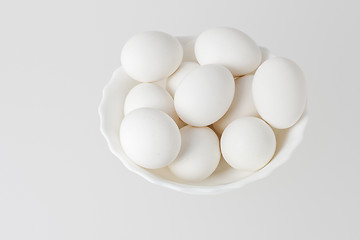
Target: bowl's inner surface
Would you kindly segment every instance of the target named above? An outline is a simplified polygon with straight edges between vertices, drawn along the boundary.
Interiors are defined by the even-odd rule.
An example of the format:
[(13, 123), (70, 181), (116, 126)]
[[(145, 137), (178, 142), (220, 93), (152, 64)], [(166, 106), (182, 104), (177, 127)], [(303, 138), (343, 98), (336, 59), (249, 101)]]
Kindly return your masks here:
[(102, 117), (102, 128), (103, 132), (106, 136), (111, 149), (114, 154), (131, 170), (149, 178), (159, 178), (169, 182), (195, 186), (217, 186), (237, 182), (247, 177), (257, 175), (267, 175), (270, 171), (286, 161), (290, 154), (296, 146), (300, 142), (307, 119), (306, 114), (301, 118), (297, 124), (289, 129), (283, 130), (274, 129), (277, 141), (277, 145), (276, 152), (271, 162), (262, 169), (254, 173), (240, 171), (232, 168), (222, 159), (216, 171), (208, 178), (201, 182), (197, 183), (186, 182), (174, 176), (167, 167), (160, 169), (153, 170), (145, 169), (133, 163), (125, 154), (121, 146), (119, 138), (119, 131), (121, 122), (123, 118), (123, 106), (126, 96), (130, 89), (138, 83), (127, 76), (121, 68), (115, 71), (111, 80), (104, 90), (104, 97), (102, 105), (100, 109)]

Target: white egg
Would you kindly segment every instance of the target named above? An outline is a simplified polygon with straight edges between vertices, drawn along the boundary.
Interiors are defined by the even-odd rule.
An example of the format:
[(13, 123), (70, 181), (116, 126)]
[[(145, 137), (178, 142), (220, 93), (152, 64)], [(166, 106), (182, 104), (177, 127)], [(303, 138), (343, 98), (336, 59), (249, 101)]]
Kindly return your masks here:
[(174, 99), (174, 103), (176, 111), (179, 117), (186, 123), (193, 126), (206, 126), (212, 124), (223, 116), (230, 106), (234, 95), (235, 86), (233, 77), (228, 69), (219, 65), (206, 65), (204, 66), (200, 66), (196, 69), (190, 72), (181, 82), (176, 91)]
[(167, 81), (167, 89), (169, 93), (173, 96), (174, 96), (176, 90), (180, 83), (184, 78), (187, 74), (198, 67), (199, 67), (199, 64), (195, 62), (183, 62), (177, 70), (177, 71), (170, 76)]
[(152, 82), (161, 80), (171, 75), (179, 66), (182, 60), (183, 54), (183, 50), (181, 45), (177, 39), (163, 32), (150, 31), (137, 34), (128, 40), (123, 47), (121, 55), (121, 62), (124, 69), (129, 76), (138, 81), (143, 82)]
[(261, 53), (260, 49), (252, 39), (244, 33), (236, 29), (221, 27), (213, 28), (203, 32), (198, 37), (195, 44), (195, 54), (198, 61), (201, 65), (208, 64), (217, 64), (225, 66), (231, 71), (234, 76), (241, 76), (252, 72), (259, 66), (261, 59)]
[(182, 141), (181, 149), (177, 158), (168, 166), (171, 172), (176, 176), (182, 179), (196, 182), (204, 180), (214, 172), (218, 165), (221, 155), (219, 145), (219, 140), (216, 134), (209, 127), (201, 127), (201, 128), (189, 126), (186, 126), (180, 129)]
[(235, 93), (234, 98), (231, 105), (229, 109), (223, 117), (212, 125), (214, 129), (217, 134), (221, 135), (224, 130), (228, 124), (237, 119), (241, 117), (250, 116), (258, 116), (258, 114), (254, 104), (252, 93), (252, 87), (253, 75), (246, 75), (236, 79), (235, 82)]
[(292, 61), (284, 58), (276, 57), (266, 61), (259, 67), (254, 76), (253, 83), (253, 96), (255, 105), (260, 116), (274, 128), (285, 129), (294, 125), (299, 119), (304, 111), (306, 103), (306, 85), (304, 75), (300, 68)]
[(169, 93), (164, 89), (156, 84), (152, 83), (143, 83), (137, 85), (130, 90), (125, 100), (124, 107), (124, 114), (126, 115), (130, 112), (136, 109), (141, 108), (155, 108), (165, 112), (178, 124), (180, 123), (180, 120), (176, 113), (173, 100)]
[(224, 131), (221, 138), (221, 148), (222, 154), (227, 163), (234, 168), (245, 171), (255, 171), (265, 166), (272, 158), (275, 152), (276, 146), (276, 139), (273, 130), (267, 123), (260, 119), (255, 117), (243, 117), (234, 121), (227, 126)]
[(181, 137), (180, 132), (175, 122), (165, 113), (159, 110), (151, 108), (142, 108), (132, 111), (126, 115), (121, 124), (120, 129), (120, 141), (123, 149), (129, 158), (138, 165), (144, 167), (144, 168), (155, 169), (164, 167), (171, 163), (177, 156), (180, 150), (181, 144)]

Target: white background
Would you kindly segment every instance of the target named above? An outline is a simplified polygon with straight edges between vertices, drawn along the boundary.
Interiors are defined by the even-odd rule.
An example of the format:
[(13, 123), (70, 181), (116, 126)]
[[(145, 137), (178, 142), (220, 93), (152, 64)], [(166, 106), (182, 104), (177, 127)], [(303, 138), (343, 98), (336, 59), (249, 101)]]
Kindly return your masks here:
[[(285, 1), (204, 1), (120, 1), (67, 0), (61, 1), (5, 1), (0, 2), (0, 240), (13, 240), (174, 239), (327, 239), (360, 240), (360, 134), (359, 35), (360, 19), (358, 1), (315, 1), (311, 0)], [(238, 190), (221, 195), (201, 197), (182, 194), (153, 185), (126, 170), (117, 158), (111, 154), (99, 130), (99, 119), (97, 111), (103, 88), (113, 72), (120, 64), (120, 52), (125, 41), (135, 33), (147, 30), (160, 30), (175, 35), (194, 35), (212, 26), (228, 26), (237, 28), (248, 34), (260, 45), (268, 47), (275, 53), (292, 59), (298, 63), (307, 75), (310, 120), (303, 143), (295, 152), (291, 160), (267, 178)]]

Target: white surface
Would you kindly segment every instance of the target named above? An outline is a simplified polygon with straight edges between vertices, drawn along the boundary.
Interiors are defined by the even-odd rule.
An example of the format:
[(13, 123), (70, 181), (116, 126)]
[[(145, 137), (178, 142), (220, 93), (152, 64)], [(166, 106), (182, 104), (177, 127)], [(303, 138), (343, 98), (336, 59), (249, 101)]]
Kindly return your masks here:
[[(13, 240), (74, 239), (241, 239), (345, 239), (356, 240), (360, 238), (359, 221), (360, 210), (359, 137), (360, 131), (358, 63), (360, 37), (358, 27), (360, 19), (357, 1), (220, 1), (212, 3), (208, 1), (42, 1), (2, 2), (0, 10), (1, 40), (0, 53), (0, 239)], [(99, 123), (97, 109), (104, 86), (120, 63), (120, 48), (131, 35), (144, 30), (162, 30), (175, 35), (196, 34), (212, 26), (229, 26), (238, 28), (278, 55), (292, 59), (304, 70), (308, 83), (310, 121), (304, 141), (294, 154), (291, 160), (267, 178), (239, 190), (217, 196), (200, 197), (178, 193), (149, 183), (127, 170), (109, 150), (98, 129)]]

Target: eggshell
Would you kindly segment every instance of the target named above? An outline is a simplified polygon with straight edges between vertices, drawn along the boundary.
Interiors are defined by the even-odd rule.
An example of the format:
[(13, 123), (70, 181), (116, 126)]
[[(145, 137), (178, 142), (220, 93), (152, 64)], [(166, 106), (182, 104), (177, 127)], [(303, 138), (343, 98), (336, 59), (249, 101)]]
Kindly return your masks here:
[(221, 148), (222, 154), (226, 162), (232, 167), (239, 170), (248, 171), (255, 171), (265, 166), (272, 158), (275, 152), (276, 144), (275, 134), (272, 129), (267, 123), (260, 119), (255, 117), (243, 117), (231, 122), (225, 129), (221, 137)]
[(178, 87), (175, 94), (174, 101), (175, 108), (178, 115), (185, 123), (194, 126), (206, 126), (211, 124), (221, 118), (226, 112), (230, 106), (234, 95), (235, 86), (233, 77), (228, 69), (219, 65), (204, 65), (206, 66), (201, 66), (187, 74)]
[(300, 118), (305, 109), (306, 101), (306, 86), (304, 74), (296, 64), (290, 60), (284, 58), (276, 57), (266, 61), (259, 67), (254, 76), (253, 83), (253, 96), (255, 105), (261, 117), (273, 127), (280, 129), (285, 129), (294, 125)]
[(167, 81), (167, 89), (169, 93), (173, 96), (174, 96), (176, 90), (180, 83), (184, 78), (187, 74), (198, 67), (199, 67), (199, 64), (195, 62), (183, 62), (177, 70), (177, 71), (170, 76)]
[(227, 125), (233, 121), (241, 117), (250, 116), (258, 116), (258, 114), (253, 101), (252, 91), (252, 87), (253, 75), (246, 75), (236, 79), (235, 82), (235, 93), (234, 98), (231, 105), (229, 109), (223, 117), (212, 125), (216, 133), (221, 135)]
[(178, 124), (180, 123), (180, 120), (176, 113), (173, 100), (169, 93), (161, 87), (153, 83), (143, 83), (137, 85), (130, 90), (125, 100), (124, 107), (124, 113), (125, 115), (134, 110), (140, 108), (155, 108), (165, 112)]
[(252, 72), (259, 66), (261, 59), (261, 53), (260, 49), (252, 39), (244, 33), (236, 29), (223, 27), (218, 27), (207, 30), (200, 34), (197, 39), (195, 45), (195, 55), (198, 61), (201, 65), (208, 64), (219, 64), (228, 68), (234, 76), (241, 76)]
[(140, 166), (151, 169), (161, 168), (166, 166), (172, 162), (177, 156), (180, 150), (181, 144), (181, 137), (180, 132), (175, 122), (165, 113), (159, 110), (151, 108), (142, 108), (129, 112), (124, 118), (120, 127), (120, 141), (124, 151), (130, 159)]
[(163, 32), (150, 31), (137, 34), (128, 40), (123, 47), (121, 55), (121, 62), (124, 69), (129, 76), (138, 81), (143, 82), (152, 82), (161, 80), (171, 75), (179, 66), (182, 60), (183, 54), (183, 50), (181, 45), (177, 39)]
[(177, 158), (168, 166), (171, 172), (176, 176), (184, 180), (196, 182), (201, 181), (210, 176), (214, 172), (217, 167), (221, 157), (219, 145), (219, 140), (216, 134), (210, 128), (206, 127), (201, 128), (189, 126), (186, 126), (180, 129), (182, 144), (180, 152)]

